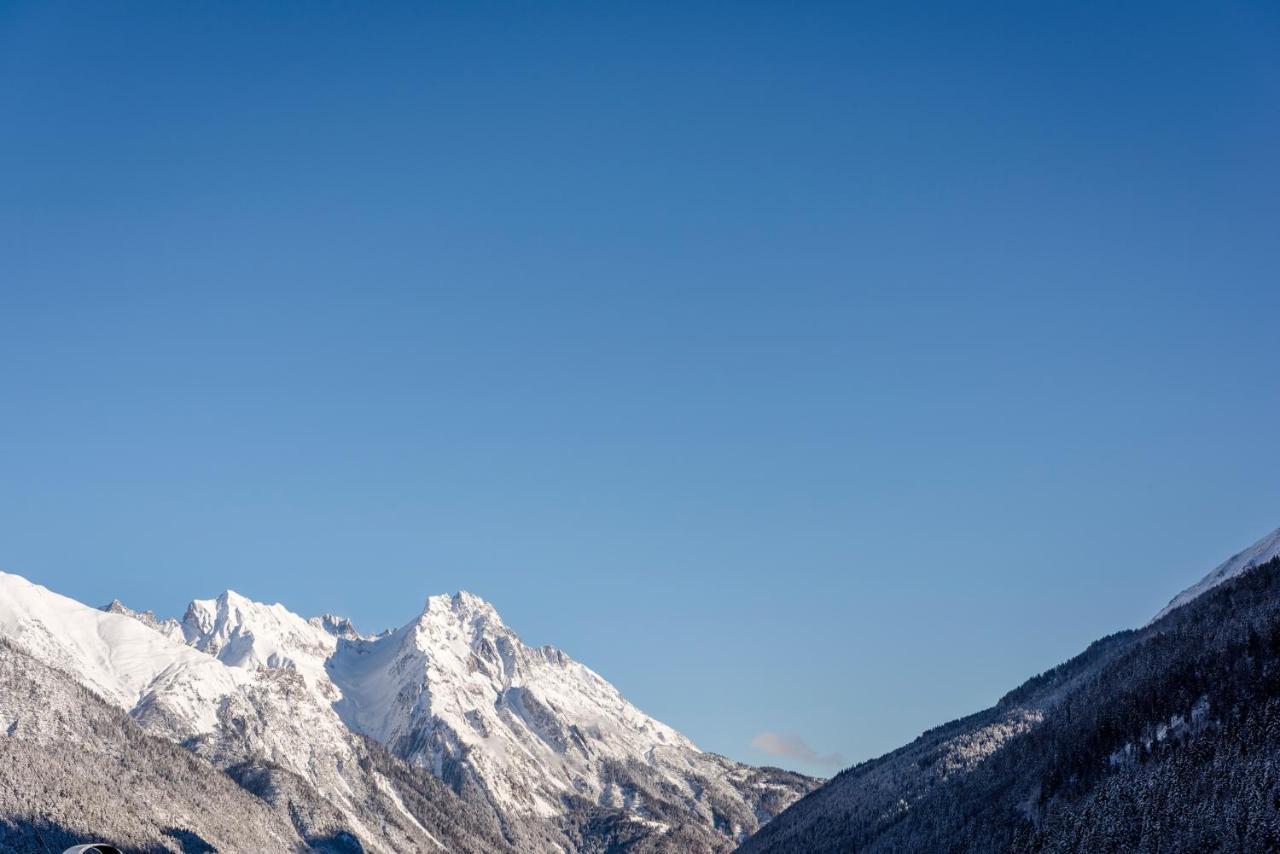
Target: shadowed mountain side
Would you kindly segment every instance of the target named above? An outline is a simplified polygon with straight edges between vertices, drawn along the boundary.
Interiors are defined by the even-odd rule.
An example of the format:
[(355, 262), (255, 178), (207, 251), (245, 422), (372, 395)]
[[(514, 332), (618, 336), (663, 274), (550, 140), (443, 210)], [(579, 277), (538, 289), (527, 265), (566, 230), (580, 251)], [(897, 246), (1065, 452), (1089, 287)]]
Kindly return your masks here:
[(1141, 630), (1123, 632), (1098, 641), (1078, 657), (1031, 680), (1005, 696), (995, 707), (930, 731), (897, 751), (847, 770), (789, 808), (740, 847), (742, 854), (806, 852), (1004, 852), (1259, 851), (1280, 849), (1280, 778), (1273, 758), (1280, 754), (1280, 558), (1238, 575)]

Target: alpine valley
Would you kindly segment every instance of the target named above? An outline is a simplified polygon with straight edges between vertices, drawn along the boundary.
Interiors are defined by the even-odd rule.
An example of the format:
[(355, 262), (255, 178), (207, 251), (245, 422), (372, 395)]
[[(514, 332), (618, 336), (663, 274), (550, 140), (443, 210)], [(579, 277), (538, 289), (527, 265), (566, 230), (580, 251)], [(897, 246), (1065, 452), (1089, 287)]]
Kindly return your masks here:
[(1077, 852), (1280, 851), (1280, 530), (1221, 564), (1143, 627), (1100, 639), (1078, 656), (1016, 687), (988, 709), (927, 731), (912, 743), (824, 782), (775, 768), (754, 768), (701, 750), (679, 733), (635, 708), (606, 680), (553, 647), (527, 647), (486, 601), (465, 592), (428, 598), (419, 616), (399, 629), (368, 637), (345, 619), (327, 615), (311, 619), (231, 593), (191, 603), (181, 621), (131, 610), (120, 602), (92, 609), (12, 574), (0, 577), (0, 852), (54, 852), (94, 837), (131, 851), (544, 852)]

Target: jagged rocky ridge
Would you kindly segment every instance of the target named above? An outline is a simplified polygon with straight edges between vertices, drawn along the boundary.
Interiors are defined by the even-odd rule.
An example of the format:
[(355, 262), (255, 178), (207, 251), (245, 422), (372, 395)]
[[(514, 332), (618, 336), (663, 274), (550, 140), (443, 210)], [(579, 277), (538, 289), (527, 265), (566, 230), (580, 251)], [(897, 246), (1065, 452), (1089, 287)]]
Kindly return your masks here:
[(821, 854), (825, 852), (1127, 852), (1192, 851), (1250, 852), (1280, 850), (1280, 777), (1274, 757), (1280, 756), (1280, 560), (1270, 546), (1273, 534), (1214, 572), (1173, 608), (1140, 630), (1121, 632), (1098, 641), (1080, 655), (1013, 690), (990, 709), (931, 730), (906, 747), (847, 770), (789, 808), (740, 847), (742, 854)]
[(346, 840), (360, 850), (551, 851), (725, 851), (817, 783), (779, 769), (755, 769), (699, 750), (678, 733), (635, 709), (607, 681), (552, 647), (528, 648), (506, 627), (491, 606), (468, 593), (430, 598), (421, 616), (397, 631), (364, 638), (347, 621), (331, 616), (305, 620), (279, 605), (262, 605), (233, 593), (193, 602), (181, 622), (131, 611), (118, 601), (96, 611), (11, 575), (0, 574), (0, 635), (127, 713), (143, 731), (180, 743), (271, 805), (284, 804), (300, 838)]

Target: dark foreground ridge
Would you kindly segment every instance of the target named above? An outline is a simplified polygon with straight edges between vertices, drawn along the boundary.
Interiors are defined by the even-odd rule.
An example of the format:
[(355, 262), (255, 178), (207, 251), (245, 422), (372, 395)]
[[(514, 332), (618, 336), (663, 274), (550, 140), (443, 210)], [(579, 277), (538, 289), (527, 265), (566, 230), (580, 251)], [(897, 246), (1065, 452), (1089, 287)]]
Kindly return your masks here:
[(1247, 571), (1140, 630), (1122, 632), (1097, 641), (1082, 654), (1010, 691), (995, 707), (931, 730), (901, 749), (849, 769), (793, 805), (740, 847), (742, 854), (848, 852), (1252, 852), (1280, 850), (1280, 562), (1279, 557)]

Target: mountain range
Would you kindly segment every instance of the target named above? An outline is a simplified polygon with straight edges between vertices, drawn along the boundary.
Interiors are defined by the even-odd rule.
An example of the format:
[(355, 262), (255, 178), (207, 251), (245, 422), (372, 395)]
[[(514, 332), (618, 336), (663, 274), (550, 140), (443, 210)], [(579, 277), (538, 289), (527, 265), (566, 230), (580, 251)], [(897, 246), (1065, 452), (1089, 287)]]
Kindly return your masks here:
[(367, 636), (341, 616), (304, 617), (233, 593), (191, 602), (181, 621), (132, 610), (119, 601), (94, 609), (14, 575), (0, 576), (0, 851), (46, 852), (96, 838), (132, 851), (537, 852), (1115, 851), (1262, 850), (1280, 848), (1280, 692), (1280, 529), (1217, 567), (1143, 627), (1098, 640), (1080, 655), (1008, 692), (993, 707), (926, 732), (911, 744), (822, 781), (774, 768), (755, 768), (699, 749), (685, 736), (640, 711), (606, 680), (553, 646), (526, 646), (488, 602), (467, 592), (429, 597), (417, 618), (397, 629)]
[[(213, 792), (241, 788), (218, 814), (234, 809), (247, 791), (270, 807), (249, 838), (285, 838), (292, 847), (324, 850), (581, 851), (727, 851), (819, 782), (781, 769), (755, 768), (700, 750), (685, 736), (634, 707), (611, 684), (555, 647), (527, 647), (487, 602), (467, 592), (430, 597), (418, 617), (399, 629), (368, 637), (332, 614), (307, 620), (278, 605), (263, 605), (229, 591), (214, 599), (192, 601), (181, 622), (131, 610), (118, 600), (98, 610), (52, 592), (19, 576), (0, 573), (0, 627), (12, 681), (39, 673), (38, 685), (10, 685), (0, 705), (0, 726), (20, 741), (41, 744), (52, 723), (32, 720), (45, 706), (13, 699), (80, 689), (76, 702), (92, 710), (62, 718), (67, 744), (93, 740), (76, 729), (74, 719), (115, 720), (125, 729), (110, 736), (155, 753), (154, 738), (186, 748), (190, 755), (163, 776), (186, 777), (198, 766)], [(189, 808), (163, 809), (163, 797), (154, 820), (134, 826), (68, 824), (73, 804), (35, 813), (0, 813), (0, 824), (14, 839), (29, 836), (22, 823), (64, 828), (66, 836), (96, 832), (140, 848), (185, 850), (162, 831), (174, 828), (219, 850), (259, 850)], [(121, 755), (130, 775), (156, 762)], [(15, 790), (32, 788), (7, 774)], [(96, 759), (84, 772), (103, 774)]]

